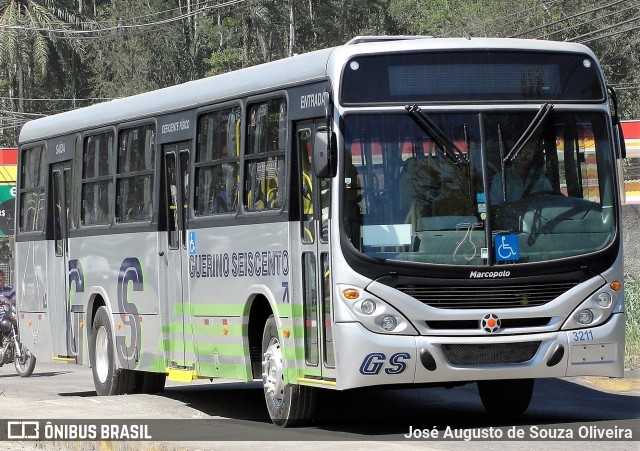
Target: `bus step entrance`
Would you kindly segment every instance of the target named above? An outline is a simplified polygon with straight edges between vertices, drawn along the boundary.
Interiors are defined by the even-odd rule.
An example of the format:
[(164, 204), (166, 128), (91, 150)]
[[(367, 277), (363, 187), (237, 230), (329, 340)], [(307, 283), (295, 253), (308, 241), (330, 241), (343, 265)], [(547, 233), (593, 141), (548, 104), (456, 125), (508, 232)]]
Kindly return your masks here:
[(76, 357), (72, 356), (65, 356), (60, 355), (56, 356), (53, 356), (52, 359), (55, 362), (57, 362), (78, 363)]
[(193, 368), (177, 367), (168, 367), (166, 370), (168, 374), (168, 379), (173, 381), (182, 382), (192, 382), (193, 380), (198, 378), (194, 369)]

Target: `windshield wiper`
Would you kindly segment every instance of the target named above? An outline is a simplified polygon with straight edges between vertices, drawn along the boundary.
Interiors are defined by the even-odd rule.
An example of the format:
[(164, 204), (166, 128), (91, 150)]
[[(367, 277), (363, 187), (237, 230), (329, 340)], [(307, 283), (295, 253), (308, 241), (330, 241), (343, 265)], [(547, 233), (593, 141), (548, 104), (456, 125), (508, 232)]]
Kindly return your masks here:
[(527, 128), (514, 145), (503, 160), (503, 163), (514, 160), (522, 149), (541, 126), (548, 115), (554, 108), (553, 104), (545, 103), (538, 111), (533, 119)]
[(504, 148), (504, 144), (503, 137), (500, 125), (498, 122), (498, 142), (500, 155), (501, 171), (502, 201), (506, 202), (507, 197), (506, 186), (506, 174)]
[(461, 163), (468, 163), (469, 161), (467, 157), (447, 135), (440, 129), (436, 123), (423, 112), (419, 106), (414, 104), (415, 105), (406, 105), (405, 108), (420, 128), (427, 132), (437, 145), (437, 146), (441, 148), (445, 155), (456, 164)]

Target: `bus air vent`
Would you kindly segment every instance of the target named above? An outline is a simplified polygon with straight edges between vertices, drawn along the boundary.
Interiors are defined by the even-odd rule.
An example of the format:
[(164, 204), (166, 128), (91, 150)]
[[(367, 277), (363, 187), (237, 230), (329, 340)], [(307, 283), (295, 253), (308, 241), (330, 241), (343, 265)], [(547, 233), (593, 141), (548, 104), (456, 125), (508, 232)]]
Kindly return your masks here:
[[(424, 322), (430, 329), (439, 330), (472, 330), (477, 331), (480, 327), (480, 320), (429, 320)], [(501, 327), (505, 329), (518, 328), (543, 327), (548, 326), (552, 318), (550, 317), (534, 317), (530, 318), (501, 318)]]
[(543, 283), (522, 285), (488, 286), (422, 286), (398, 285), (397, 289), (425, 304), (435, 308), (452, 309), (487, 309), (531, 307), (544, 305), (576, 286), (578, 282)]
[(469, 344), (442, 344), (441, 347), (445, 357), (451, 365), (458, 366), (517, 364), (527, 362), (533, 359), (542, 341), (531, 341), (533, 342), (511, 343)]

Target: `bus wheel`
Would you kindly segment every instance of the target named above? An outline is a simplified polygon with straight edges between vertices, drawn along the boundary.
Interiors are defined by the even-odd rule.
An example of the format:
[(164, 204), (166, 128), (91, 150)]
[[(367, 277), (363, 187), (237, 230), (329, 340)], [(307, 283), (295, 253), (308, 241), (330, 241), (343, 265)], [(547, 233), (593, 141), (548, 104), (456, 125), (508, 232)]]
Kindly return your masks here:
[(117, 369), (115, 364), (114, 351), (114, 340), (108, 312), (105, 306), (101, 306), (97, 311), (94, 318), (89, 348), (89, 354), (95, 388), (98, 395), (116, 395), (132, 393), (134, 387), (135, 377), (134, 372), (124, 369)]
[(142, 371), (135, 371), (135, 382), (134, 393), (151, 394), (156, 394), (161, 392), (164, 390), (167, 376), (165, 373), (158, 373)]
[(268, 319), (265, 325), (262, 343), (263, 360), (262, 365), (262, 372), (265, 398), (269, 414), (274, 424), (282, 427), (301, 426), (310, 421), (314, 414), (317, 394), (315, 388), (299, 385), (285, 384), (284, 375), (286, 368), (275, 319), (272, 314)]
[(504, 416), (520, 415), (526, 411), (530, 403), (532, 397), (534, 384), (534, 379), (519, 379), (517, 380), (496, 380), (478, 381), (477, 384), (480, 397), (484, 407), (488, 412), (495, 415)]

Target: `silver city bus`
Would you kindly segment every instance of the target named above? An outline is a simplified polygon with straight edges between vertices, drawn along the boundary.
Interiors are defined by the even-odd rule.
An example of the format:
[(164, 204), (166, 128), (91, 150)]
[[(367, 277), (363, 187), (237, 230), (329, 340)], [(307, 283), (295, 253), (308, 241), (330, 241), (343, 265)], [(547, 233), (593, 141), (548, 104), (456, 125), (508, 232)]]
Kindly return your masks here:
[(31, 121), (20, 133), (16, 265), (21, 337), (40, 361), (68, 361), (91, 366), (98, 395), (161, 392), (167, 379), (231, 378), (247, 382), (262, 378), (268, 411), (274, 423), (283, 426), (299, 425), (312, 418), (318, 390), (401, 384), (449, 385), (476, 382), (486, 410), (517, 415), (528, 408), (536, 378), (594, 375), (623, 376), (624, 310), (618, 162), (624, 154), (613, 89), (607, 89), (598, 60), (588, 48), (579, 44), (526, 40), (368, 37), (354, 39), (348, 44)]

